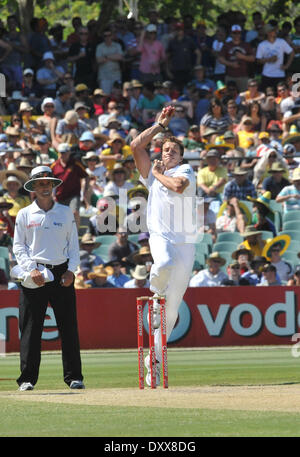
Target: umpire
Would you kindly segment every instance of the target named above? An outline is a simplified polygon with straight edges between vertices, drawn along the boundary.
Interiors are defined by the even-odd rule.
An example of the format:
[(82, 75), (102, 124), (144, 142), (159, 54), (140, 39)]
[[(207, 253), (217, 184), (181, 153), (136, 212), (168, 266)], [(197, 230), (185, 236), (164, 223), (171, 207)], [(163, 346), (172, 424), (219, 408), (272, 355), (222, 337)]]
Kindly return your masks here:
[[(76, 311), (76, 298), (74, 286), (74, 273), (80, 261), (77, 229), (73, 214), (70, 208), (55, 202), (53, 198), (53, 189), (60, 185), (63, 181), (54, 177), (50, 168), (46, 166), (37, 166), (31, 172), (30, 178), (24, 185), (25, 190), (35, 193), (35, 199), (32, 204), (20, 210), (17, 215), (14, 237), (13, 250), (18, 264), (26, 274), (30, 274), (32, 284), (30, 288), (21, 284), (19, 325), (21, 334), (20, 349), (20, 362), (21, 374), (17, 381), (20, 391), (32, 390), (38, 379), (41, 354), (41, 337), (48, 303), (52, 305), (61, 340), (64, 381), (72, 389), (85, 389), (81, 368), (81, 363)], [(54, 280), (46, 283), (42, 271), (44, 266), (53, 273)]]

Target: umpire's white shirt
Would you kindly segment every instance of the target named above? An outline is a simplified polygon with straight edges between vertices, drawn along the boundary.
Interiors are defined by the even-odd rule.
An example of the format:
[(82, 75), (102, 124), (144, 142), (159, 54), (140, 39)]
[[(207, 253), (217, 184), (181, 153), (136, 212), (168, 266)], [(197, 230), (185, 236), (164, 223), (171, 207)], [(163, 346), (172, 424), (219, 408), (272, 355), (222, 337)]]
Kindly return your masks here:
[(36, 268), (38, 263), (57, 265), (64, 263), (69, 259), (68, 269), (74, 273), (80, 262), (78, 235), (77, 229), (72, 210), (67, 206), (55, 202), (51, 209), (46, 212), (39, 207), (35, 200), (32, 204), (20, 210), (17, 214), (14, 234), (13, 251), (16, 257), (17, 263), (21, 266), (23, 270), (29, 272)]
[(153, 234), (160, 235), (174, 244), (191, 243), (195, 243), (196, 221), (196, 213), (195, 209), (196, 199), (196, 179), (192, 167), (187, 164), (183, 164), (172, 168), (164, 172), (164, 176), (175, 177), (184, 177), (189, 180), (189, 184), (185, 189), (182, 194), (177, 193), (169, 189), (162, 184), (154, 177), (151, 169), (147, 179), (140, 178), (149, 190), (147, 209), (147, 224), (150, 235)]

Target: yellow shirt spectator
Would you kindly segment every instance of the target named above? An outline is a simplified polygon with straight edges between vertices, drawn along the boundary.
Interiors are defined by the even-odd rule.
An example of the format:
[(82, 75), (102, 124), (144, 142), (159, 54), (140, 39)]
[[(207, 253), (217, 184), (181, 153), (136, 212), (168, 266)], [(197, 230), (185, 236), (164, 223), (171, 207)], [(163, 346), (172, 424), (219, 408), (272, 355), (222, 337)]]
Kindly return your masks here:
[(108, 148), (103, 150), (99, 158), (102, 159), (104, 164), (108, 171), (112, 170), (116, 162), (126, 158), (130, 155), (132, 155), (132, 151), (130, 146), (126, 145), (125, 140), (118, 134), (114, 134), (111, 139), (106, 143), (110, 146)]

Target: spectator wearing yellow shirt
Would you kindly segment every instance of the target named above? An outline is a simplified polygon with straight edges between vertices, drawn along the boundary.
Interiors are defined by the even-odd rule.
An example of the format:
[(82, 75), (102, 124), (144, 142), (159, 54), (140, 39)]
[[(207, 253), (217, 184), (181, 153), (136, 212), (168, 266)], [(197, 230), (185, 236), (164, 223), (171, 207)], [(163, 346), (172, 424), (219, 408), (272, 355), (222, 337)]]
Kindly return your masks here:
[(215, 149), (210, 149), (207, 154), (206, 157), (207, 166), (198, 170), (197, 181), (198, 192), (199, 196), (206, 197), (204, 196), (210, 197), (217, 198), (221, 200), (220, 196), (223, 191), (225, 185), (227, 181), (227, 169), (220, 165), (219, 152)]
[(244, 117), (242, 120), (241, 125), (241, 129), (237, 132), (238, 140), (238, 146), (246, 150), (248, 149), (251, 144), (251, 140), (255, 141), (256, 135), (253, 129), (253, 122), (251, 118), (252, 117)]
[(262, 256), (262, 254), (266, 241), (262, 239), (262, 232), (257, 229), (254, 225), (250, 226), (250, 225), (246, 227), (246, 231), (242, 234), (244, 241), (239, 245), (244, 247), (252, 252), (253, 256)]
[(132, 152), (130, 146), (126, 145), (125, 141), (122, 136), (116, 133), (112, 135), (111, 139), (107, 141), (109, 147), (105, 149), (101, 152), (100, 158), (103, 162), (108, 171), (112, 171), (116, 162), (126, 159), (130, 155), (132, 155)]

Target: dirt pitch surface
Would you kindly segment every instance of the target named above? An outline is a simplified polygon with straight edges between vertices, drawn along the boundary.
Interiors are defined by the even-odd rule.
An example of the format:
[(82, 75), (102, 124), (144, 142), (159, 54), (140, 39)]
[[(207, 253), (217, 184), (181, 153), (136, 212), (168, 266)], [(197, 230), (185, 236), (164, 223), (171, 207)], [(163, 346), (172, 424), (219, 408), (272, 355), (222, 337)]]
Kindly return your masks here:
[(23, 392), (0, 392), (0, 399), (3, 398), (22, 401), (58, 403), (81, 405), (150, 407), (168, 408), (217, 409), (269, 411), (294, 412), (300, 412), (300, 385), (295, 383), (290, 385), (239, 386), (170, 387), (169, 389), (158, 388), (154, 390), (147, 388), (140, 390), (136, 388), (112, 389), (89, 389), (77, 391), (44, 391), (38, 390)]

